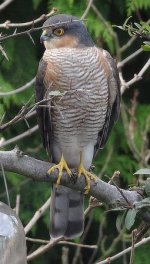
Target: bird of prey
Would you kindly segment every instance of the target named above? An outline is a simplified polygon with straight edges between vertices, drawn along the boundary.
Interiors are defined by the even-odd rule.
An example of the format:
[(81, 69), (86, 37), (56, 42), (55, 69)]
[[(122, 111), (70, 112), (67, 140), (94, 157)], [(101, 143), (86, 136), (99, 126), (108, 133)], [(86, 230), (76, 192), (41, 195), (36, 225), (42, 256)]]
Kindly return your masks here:
[(37, 105), (37, 110), (38, 122), (43, 144), (51, 159), (56, 165), (49, 169), (48, 173), (52, 173), (54, 170), (58, 170), (58, 177), (55, 186), (53, 186), (51, 208), (51, 237), (55, 238), (62, 236), (66, 238), (73, 238), (80, 235), (83, 231), (84, 225), (83, 202), (83, 194), (63, 186), (59, 185), (63, 170), (66, 170), (67, 174), (71, 177), (71, 169), (76, 167), (78, 176), (84, 175), (86, 184), (85, 193), (88, 193), (90, 189), (90, 180), (95, 180), (96, 177), (89, 171), (92, 163), (93, 158), (98, 149), (103, 148), (106, 142), (112, 127), (118, 118), (120, 106), (120, 93), (118, 73), (115, 62), (108, 52), (96, 46), (90, 36), (83, 22), (76, 17), (69, 15), (55, 15), (45, 20), (44, 27), (40, 40), (44, 43), (45, 49), (44, 55), (40, 61), (36, 79), (35, 94)]

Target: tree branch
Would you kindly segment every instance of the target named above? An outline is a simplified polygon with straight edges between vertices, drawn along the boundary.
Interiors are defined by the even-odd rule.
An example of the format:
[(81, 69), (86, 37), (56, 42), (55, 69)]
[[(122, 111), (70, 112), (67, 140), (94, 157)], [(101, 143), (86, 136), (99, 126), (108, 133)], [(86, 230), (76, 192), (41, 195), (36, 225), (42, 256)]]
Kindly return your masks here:
[[(77, 247), (86, 248), (94, 249), (96, 248), (97, 250), (97, 245), (90, 245), (77, 243), (69, 241), (59, 241), (58, 244), (67, 245), (69, 245)], [(29, 241), (36, 243), (48, 244), (50, 241), (51, 240), (34, 239), (35, 238), (26, 237), (26, 240)]]
[(81, 19), (85, 19), (88, 14), (89, 11), (93, 2), (93, 0), (89, 0), (87, 4), (87, 6), (82, 16), (81, 15)]
[[(27, 30), (16, 33), (16, 31), (12, 34), (4, 36), (2, 35), (0, 35), (0, 42), (1, 42), (7, 39), (12, 38), (16, 38), (16, 37), (25, 35), (30, 36), (30, 33), (41, 30), (41, 29), (50, 28), (54, 26), (59, 26), (60, 24), (60, 22), (56, 23), (55, 23), (49, 26), (46, 26), (34, 27), (34, 22), (31, 28)], [(65, 22), (61, 22), (61, 25), (66, 24), (77, 21), (84, 21), (84, 19), (79, 19), (75, 20), (75, 19), (73, 20), (69, 20)]]
[(31, 219), (29, 223), (28, 223), (24, 229), (26, 235), (29, 231), (30, 231), (33, 226), (44, 213), (47, 209), (48, 208), (50, 207), (50, 197), (42, 206), (42, 207), (37, 210), (34, 215)]
[(5, 141), (6, 140), (2, 141), (2, 143), (0, 144), (0, 148), (13, 143), (24, 138), (29, 136), (34, 133), (38, 130), (38, 125), (33, 126), (35, 127), (30, 128), (26, 131), (16, 136)]
[(7, 7), (10, 3), (14, 1), (15, 0), (5, 0), (0, 6), (0, 11), (1, 11)]
[(127, 89), (136, 82), (142, 79), (144, 73), (149, 69), (150, 65), (150, 59), (148, 59), (148, 60), (139, 72), (140, 73), (134, 74), (134, 76), (131, 80), (127, 82), (123, 82), (121, 85), (121, 94), (123, 94), (126, 89)]
[(24, 85), (14, 90), (6, 92), (0, 92), (0, 97), (9, 96), (13, 95), (17, 93), (19, 93), (29, 88), (31, 88), (29, 87), (35, 83), (35, 77), (30, 81), (28, 82)]
[[(5, 170), (15, 172), (37, 181), (43, 181), (52, 182), (52, 183), (56, 182), (57, 176), (57, 171), (55, 171), (51, 175), (47, 175), (47, 171), (53, 164), (30, 157), (24, 154), (16, 148), (11, 151), (0, 151), (0, 162)], [(136, 191), (123, 190), (120, 192), (116, 187), (97, 178), (97, 182), (91, 181), (91, 185), (90, 194), (91, 195), (101, 201), (110, 205), (120, 205), (124, 206), (129, 207), (126, 200), (132, 205), (136, 201), (142, 200), (142, 196)], [(75, 171), (71, 171), (73, 172), (72, 177), (67, 177), (66, 171), (64, 172), (61, 180), (61, 184), (70, 188), (84, 192), (85, 182), (84, 177), (76, 177)], [(126, 197), (124, 200), (124, 195)]]
[[(36, 115), (36, 111), (34, 110), (35, 111), (31, 111), (27, 105), (27, 104), (24, 106), (23, 106), (17, 115), (9, 121), (3, 124), (4, 123), (0, 122), (0, 132), (4, 131), (6, 129), (10, 126), (22, 120), (25, 120), (35, 115)], [(0, 146), (1, 148), (1, 144), (2, 144), (0, 141)], [(3, 121), (3, 118), (2, 119)]]
[(27, 257), (27, 261), (30, 261), (35, 258), (43, 254), (48, 251), (48, 249), (52, 247), (57, 244), (61, 239), (62, 241), (62, 237), (61, 237), (54, 239), (50, 240), (48, 244), (44, 246), (39, 247), (39, 248), (29, 255)]
[[(106, 264), (112, 262), (117, 259), (124, 255), (125, 254), (129, 253), (131, 251), (132, 247), (131, 245), (130, 247), (129, 247), (113, 256), (99, 262), (96, 262), (96, 264)], [(146, 238), (144, 238), (139, 242), (134, 245), (135, 249), (136, 248), (140, 246), (144, 245), (149, 242), (150, 242), (150, 236)]]
[(133, 53), (117, 64), (118, 69), (123, 67), (123, 66), (131, 60), (133, 59), (143, 52), (143, 49), (141, 48), (137, 50)]
[[(12, 28), (23, 27), (34, 26), (32, 25), (38, 23), (47, 19), (51, 16), (58, 12), (58, 9), (54, 8), (49, 12), (51, 13), (46, 14), (42, 14), (40, 17), (34, 20), (28, 22), (22, 23), (10, 23), (12, 22), (8, 20), (1, 24), (0, 23), (0, 28), (5, 28), (7, 29)], [(11, 2), (14, 0), (6, 0), (8, 3), (8, 1)], [(0, 7), (1, 9), (2, 4)]]

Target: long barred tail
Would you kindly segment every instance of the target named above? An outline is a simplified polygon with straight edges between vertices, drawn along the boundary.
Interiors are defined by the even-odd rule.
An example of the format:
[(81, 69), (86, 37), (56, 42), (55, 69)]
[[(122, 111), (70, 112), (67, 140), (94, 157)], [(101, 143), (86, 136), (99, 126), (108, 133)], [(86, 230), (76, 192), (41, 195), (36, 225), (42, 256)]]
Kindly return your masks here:
[(50, 216), (50, 234), (52, 238), (56, 238), (62, 236), (70, 239), (81, 235), (83, 231), (84, 227), (84, 214), (83, 199), (83, 195), (79, 192), (73, 190), (69, 188), (63, 186), (59, 186), (57, 189), (53, 187), (51, 199)]

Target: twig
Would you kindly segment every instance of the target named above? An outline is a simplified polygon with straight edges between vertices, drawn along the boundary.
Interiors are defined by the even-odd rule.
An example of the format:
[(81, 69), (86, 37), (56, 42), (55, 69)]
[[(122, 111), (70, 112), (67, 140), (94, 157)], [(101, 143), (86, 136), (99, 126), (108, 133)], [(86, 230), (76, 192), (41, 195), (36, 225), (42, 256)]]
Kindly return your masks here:
[(117, 67), (120, 68), (122, 67), (128, 62), (143, 52), (143, 49), (141, 48), (139, 49), (138, 50), (134, 52), (123, 60), (117, 64)]
[(26, 119), (29, 118), (35, 114), (35, 111), (31, 111), (32, 109), (28, 106), (33, 96), (34, 95), (32, 95), (27, 102), (21, 109), (15, 117), (9, 121), (3, 124), (2, 124), (5, 114), (3, 116), (0, 122), (0, 132), (4, 130), (11, 125), (18, 122), (19, 121), (23, 120), (24, 119), (29, 129), (29, 127)]
[(42, 207), (37, 210), (34, 215), (31, 219), (29, 223), (28, 223), (24, 229), (26, 235), (28, 233), (34, 225), (44, 213), (50, 206), (50, 197), (42, 206)]
[(69, 264), (69, 255), (68, 257), (69, 253), (69, 248), (65, 246), (64, 247), (63, 245), (62, 250), (61, 263), (64, 264)]
[(2, 97), (9, 96), (19, 93), (27, 89), (32, 85), (33, 85), (35, 81), (35, 76), (31, 81), (20, 87), (14, 90), (7, 92), (0, 92), (0, 96)]
[(114, 180), (120, 176), (120, 171), (114, 171), (114, 172), (108, 183), (110, 184), (114, 184)]
[[(46, 99), (44, 99), (40, 101), (39, 102), (34, 104), (33, 107), (28, 107), (29, 102), (32, 97), (31, 97), (28, 102), (24, 105), (16, 116), (12, 119), (6, 123), (2, 124), (0, 124), (0, 132), (4, 130), (10, 126), (11, 125), (18, 122), (19, 121), (24, 120), (22, 119), (26, 120), (28, 118), (33, 117), (31, 116), (36, 115), (36, 111), (35, 110), (38, 106), (41, 107), (43, 102), (48, 102), (52, 100), (52, 98)], [(3, 117), (1, 121), (0, 123), (2, 123)], [(2, 146), (2, 143), (0, 143), (0, 146)], [(52, 108), (54, 107), (52, 106), (51, 106)]]
[[(74, 247), (88, 248), (93, 249), (97, 248), (97, 245), (89, 245), (77, 243), (72, 242), (68, 241), (59, 241), (58, 244), (67, 245), (76, 246)], [(48, 244), (50, 242), (49, 240), (35, 239), (27, 237), (26, 236), (26, 240), (29, 241), (33, 242), (38, 243)]]
[(119, 242), (121, 241), (123, 234), (123, 230), (119, 233), (118, 234), (114, 239), (111, 244), (109, 248), (105, 250), (104, 247), (104, 242), (103, 245), (103, 251), (102, 249), (103, 253), (103, 257), (109, 256), (113, 251), (114, 253), (114, 249)]
[(15, 0), (5, 0), (0, 6), (0, 11), (1, 11), (7, 7), (10, 3), (14, 1)]
[(149, 136), (150, 122), (150, 115), (148, 115), (147, 119), (146, 117), (144, 132), (143, 130), (141, 137), (142, 135), (143, 143), (141, 147), (141, 155), (143, 158), (142, 163), (140, 167), (143, 167), (143, 163), (145, 165), (147, 164), (146, 168), (147, 167), (149, 166), (150, 154), (149, 142), (149, 138), (148, 134)]
[[(10, 126), (11, 125), (24, 118), (24, 117), (27, 112), (28, 108), (27, 103), (26, 105), (22, 107), (22, 108), (16, 116), (12, 119), (6, 123), (0, 125), (0, 132), (4, 130)], [(27, 115), (26, 116), (27, 118)]]
[(85, 19), (88, 14), (89, 11), (93, 2), (93, 0), (88, 0), (88, 3), (86, 8), (82, 16), (81, 15), (81, 19)]
[(9, 208), (10, 206), (10, 201), (8, 189), (6, 178), (5, 172), (3, 166), (1, 162), (0, 163), (1, 169), (3, 177), (5, 188), (7, 197), (7, 201)]
[(141, 155), (139, 150), (135, 144), (135, 143), (129, 132), (129, 123), (127, 114), (124, 103), (122, 100), (121, 109), (121, 115), (124, 127), (124, 129), (127, 141), (129, 148), (133, 154), (134, 157), (139, 163), (141, 159)]
[[(125, 253), (122, 258), (123, 264), (128, 264), (127, 255)], [(126, 240), (125, 242), (123, 238), (122, 243), (122, 247), (124, 251), (126, 248), (126, 243), (127, 245)]]
[(20, 203), (20, 194), (17, 194), (16, 199), (16, 205), (15, 209), (16, 215), (19, 215)]
[(134, 262), (134, 250), (135, 238), (135, 234), (136, 230), (133, 230), (132, 233), (132, 242), (131, 251), (130, 260), (130, 264), (133, 264)]
[(107, 168), (112, 156), (114, 150), (114, 146), (111, 146), (108, 151), (108, 153), (105, 159), (104, 166), (103, 164), (102, 170), (101, 168), (99, 175), (98, 176), (100, 179)]
[(9, 59), (6, 52), (2, 46), (1, 44), (0, 46), (0, 50), (2, 54), (6, 59), (8, 62), (9, 60)]
[(104, 204), (102, 203), (101, 203), (95, 198), (91, 196), (89, 199), (89, 206), (85, 209), (84, 214), (86, 216), (90, 213), (93, 208), (100, 207)]
[(17, 141), (29, 136), (34, 133), (34, 132), (38, 130), (38, 125), (35, 125), (35, 126), (29, 129), (25, 132), (24, 131), (21, 135), (20, 133), (19, 135), (5, 141), (1, 143), (0, 148), (13, 143), (17, 142)]
[[(21, 110), (21, 112), (20, 112), (12, 119), (6, 123), (5, 123), (1, 125), (0, 126), (0, 132), (4, 130), (10, 126), (22, 120), (24, 120), (30, 118), (35, 115), (36, 115), (36, 111), (30, 112), (31, 113), (26, 113), (24, 106)], [(1, 142), (0, 144), (1, 146)]]
[(138, 37), (134, 36), (130, 38), (128, 42), (121, 47), (120, 46), (120, 51), (122, 54), (125, 50), (126, 52), (126, 49), (130, 47), (132, 44), (137, 38)]
[(130, 202), (129, 202), (127, 197), (126, 196), (122, 191), (113, 180), (112, 177), (110, 181), (110, 182), (114, 184), (112, 185), (116, 185), (115, 186), (122, 196), (128, 205), (129, 208), (132, 208), (132, 206)]
[(107, 20), (105, 20), (105, 19), (95, 5), (95, 4), (92, 3), (91, 6), (92, 9), (97, 16), (104, 25), (104, 27), (105, 25), (110, 34), (113, 38), (115, 37), (115, 33), (111, 27)]
[[(20, 184), (19, 182), (19, 189), (22, 185), (23, 186), (27, 184), (32, 180), (29, 179), (24, 179), (26, 180), (22, 180)], [(13, 187), (9, 189), (9, 194), (15, 190), (16, 190), (16, 187)], [(0, 199), (6, 195), (6, 191), (0, 194)]]
[[(139, 77), (143, 77), (142, 76), (145, 72), (150, 66), (150, 59), (148, 59), (148, 60), (144, 66), (143, 67), (138, 74)], [(127, 82), (127, 84), (128, 84), (128, 83)]]
[(134, 76), (130, 81), (126, 82), (123, 84), (122, 83), (121, 89), (121, 93), (122, 93), (132, 85), (136, 82), (142, 79), (143, 74), (145, 73), (150, 66), (150, 59), (148, 59), (148, 61), (146, 63), (139, 72), (139, 73), (134, 75)]
[[(12, 23), (8, 20), (1, 24), (0, 23), (0, 28), (5, 28), (7, 29), (15, 27), (15, 28), (22, 27), (33, 26), (33, 24), (36, 24), (44, 20), (45, 20), (54, 14), (58, 12), (58, 9), (54, 8), (53, 8), (51, 12), (47, 14), (43, 14), (38, 18), (34, 20), (28, 22), (22, 23)], [(10, 0), (8, 1), (12, 1), (14, 0)]]
[(39, 256), (48, 251), (49, 249), (50, 248), (57, 244), (58, 242), (59, 241), (63, 239), (63, 237), (59, 237), (59, 238), (51, 240), (49, 242), (47, 245), (39, 247), (39, 248), (29, 255), (27, 257), (27, 261), (32, 261), (30, 260), (34, 259)]
[[(129, 253), (132, 249), (132, 245), (131, 247), (129, 247), (126, 249), (118, 253), (117, 254), (104, 260), (99, 262), (96, 262), (96, 264), (108, 264), (108, 260), (109, 258), (110, 263), (111, 262), (119, 258), (125, 254)], [(135, 248), (139, 247), (149, 242), (150, 242), (150, 236), (146, 238), (144, 238), (139, 242), (134, 245)]]
[[(126, 51), (126, 49), (130, 47), (132, 44), (137, 38), (137, 34), (136, 36), (134, 35), (133, 35), (126, 44), (121, 47), (120, 49), (120, 53), (124, 53), (122, 52)], [(145, 22), (148, 24), (150, 23), (150, 19)], [(144, 30), (144, 26), (142, 26), (141, 29), (142, 31), (142, 27)]]
[(85, 248), (93, 249), (97, 248), (97, 245), (89, 245), (77, 243), (75, 243), (68, 241), (61, 241), (57, 244), (65, 244), (78, 247)]
[(97, 240), (96, 242), (97, 248), (94, 250), (93, 251), (89, 260), (87, 264), (93, 264), (94, 262), (95, 256), (96, 256), (99, 249), (99, 246), (101, 243), (103, 235), (103, 228), (106, 221), (106, 216), (104, 213), (102, 219), (100, 219), (99, 229), (98, 232)]
[[(93, 219), (93, 215), (90, 215), (90, 217), (87, 224), (83, 234), (81, 238), (80, 239), (81, 243), (83, 243), (85, 239), (91, 225)], [(77, 248), (73, 259), (72, 264), (76, 264), (80, 255), (81, 248)]]
[[(42, 29), (48, 28), (50, 27), (59, 26), (60, 24), (60, 22), (47, 26), (46, 26), (36, 27), (38, 28), (33, 27), (27, 30), (20, 32), (11, 34), (7, 36), (0, 36), (0, 42), (6, 40), (10, 38), (13, 38), (25, 35), (27, 35), (33, 32), (38, 31)], [(82, 21), (85, 19), (79, 19), (75, 20), (72, 20), (64, 22), (61, 22), (61, 26), (63, 24), (73, 23), (72, 22)]]
[(105, 19), (95, 5), (92, 2), (91, 7), (91, 8), (97, 16), (107, 29), (110, 34), (114, 40), (115, 41), (115, 45), (117, 57), (117, 61), (120, 61), (121, 60), (120, 47), (117, 34), (115, 33), (109, 23)]

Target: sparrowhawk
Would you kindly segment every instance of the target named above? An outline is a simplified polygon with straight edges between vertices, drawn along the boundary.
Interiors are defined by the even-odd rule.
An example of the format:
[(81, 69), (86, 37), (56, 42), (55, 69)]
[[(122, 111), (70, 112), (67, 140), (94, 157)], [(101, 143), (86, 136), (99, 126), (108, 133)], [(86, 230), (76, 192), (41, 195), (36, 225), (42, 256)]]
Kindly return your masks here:
[(73, 238), (80, 235), (83, 231), (84, 222), (83, 205), (83, 194), (63, 186), (59, 185), (63, 169), (71, 176), (71, 169), (76, 167), (78, 176), (84, 174), (86, 183), (85, 193), (89, 192), (91, 179), (95, 180), (95, 176), (89, 171), (94, 156), (98, 149), (103, 148), (106, 142), (112, 127), (118, 117), (120, 106), (120, 93), (118, 73), (115, 62), (108, 52), (96, 46), (90, 36), (83, 22), (79, 19), (70, 15), (55, 15), (46, 20), (41, 38), (41, 42), (43, 42), (46, 49), (44, 53), (43, 57), (40, 61), (35, 85), (37, 108), (37, 113), (40, 132), (44, 146), (55, 165), (47, 172), (52, 173), (56, 168), (58, 171), (58, 178), (56, 184), (53, 188), (51, 206), (51, 237), (55, 237), (63, 236), (67, 238)]

